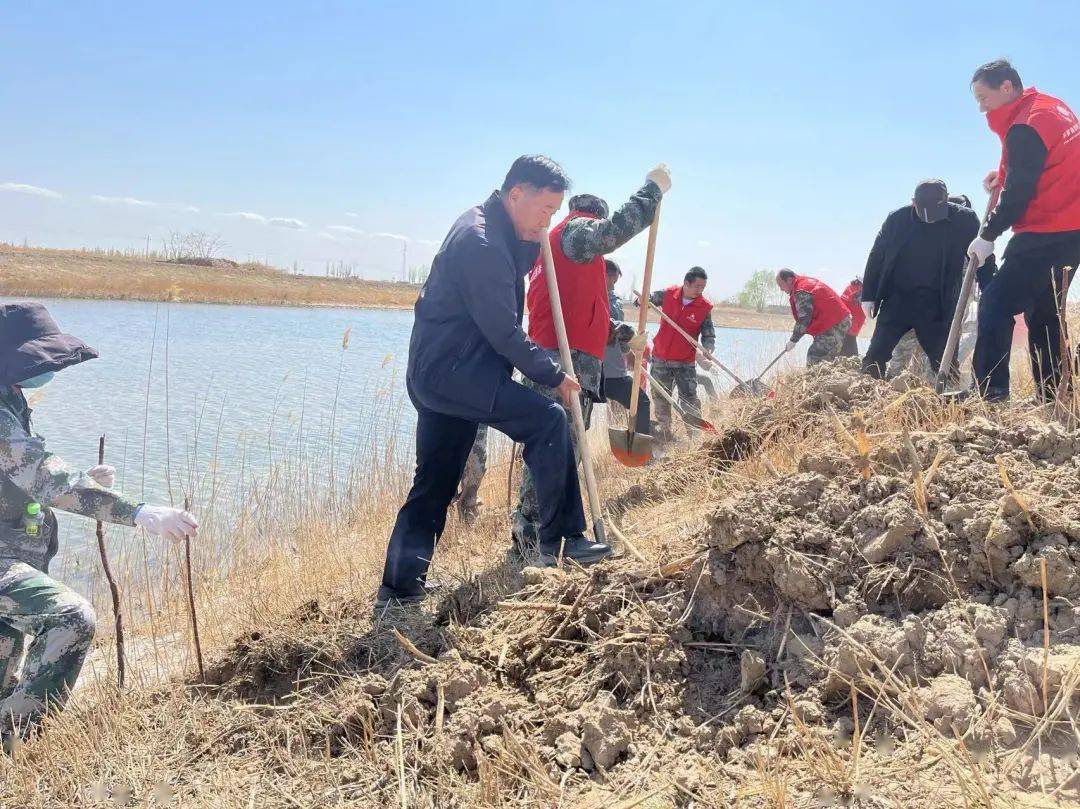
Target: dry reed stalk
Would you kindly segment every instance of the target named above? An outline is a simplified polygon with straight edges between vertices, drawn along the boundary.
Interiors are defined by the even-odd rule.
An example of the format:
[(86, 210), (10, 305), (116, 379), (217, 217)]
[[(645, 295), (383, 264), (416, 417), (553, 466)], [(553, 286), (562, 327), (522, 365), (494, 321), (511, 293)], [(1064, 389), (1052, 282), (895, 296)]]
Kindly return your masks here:
[(582, 587), (566, 616), (551, 635), (547, 636), (529, 656), (526, 661), (527, 666), (533, 665), (540, 656), (548, 647), (557, 638), (576, 615), (581, 603), (595, 585), (596, 579), (595, 573)]
[(872, 473), (869, 457), (871, 446), (867, 433), (865, 417), (861, 411), (855, 410), (852, 415), (852, 424), (855, 430), (856, 447), (858, 454), (859, 470), (864, 480), (869, 480)]
[[(96, 537), (100, 558), (110, 591), (115, 629), (118, 685), (121, 689), (125, 686), (126, 663), (123, 617), (120, 592), (108, 558), (104, 535), (104, 527), (103, 522), (99, 520), (96, 524)], [(98, 438), (98, 465), (104, 464), (105, 452), (105, 434)]]
[(1025, 499), (1011, 481), (1004, 464), (1002, 456), (998, 455), (995, 459), (998, 469), (1001, 481), (1006, 490), (1011, 494), (1024, 515), (1029, 527), (1033, 533), (1038, 533), (1032, 515), (1032, 513)]
[[(198, 669), (201, 683), (205, 684), (206, 680), (202, 650), (199, 632), (194, 593), (191, 557), (191, 537), (185, 534), (184, 541), (185, 563), (185, 571), (190, 619)], [(188, 511), (190, 507), (190, 497), (184, 497), (184, 510)]]
[[(1074, 358), (1069, 342), (1065, 306), (1058, 304), (1059, 333), (1061, 366), (1059, 382), (1055, 391), (1054, 408), (1055, 417), (1069, 430), (1074, 426), (1076, 415), (1074, 409), (1069, 406), (1070, 392)], [(1071, 281), (1072, 268), (1066, 266), (1063, 270), (1063, 287), (1056, 300), (1063, 302), (1067, 300)]]
[(402, 703), (398, 703), (396, 714), (395, 751), (396, 761), (396, 771), (399, 789), (399, 796), (401, 809), (409, 809), (406, 782), (404, 758), (404, 749), (402, 727)]
[(410, 656), (419, 661), (426, 664), (434, 664), (438, 662), (436, 659), (418, 649), (410, 640), (394, 626), (392, 633), (399, 644)]
[(1042, 673), (1042, 690), (1044, 714), (1048, 712), (1049, 708), (1048, 669), (1050, 638), (1047, 562), (1044, 556), (1040, 561), (1040, 572), (1042, 591), (1043, 613), (1043, 650)]
[(614, 523), (613, 521), (608, 521), (607, 526), (618, 540), (625, 546), (638, 561), (647, 564), (648, 560)]
[(939, 448), (930, 466), (925, 473), (924, 484), (927, 489), (928, 489), (939, 469), (944, 457), (944, 451), (940, 448)]
[(507, 512), (508, 516), (512, 516), (513, 510), (513, 501), (512, 496), (515, 461), (517, 453), (518, 445), (516, 442), (511, 445), (507, 479), (507, 494), (506, 498), (507, 504)]
[(564, 611), (570, 608), (565, 605), (545, 602), (528, 603), (530, 602), (501, 601), (496, 605), (498, 609), (528, 611), (536, 611), (552, 613)]
[(903, 442), (911, 470), (914, 488), (914, 497), (917, 508), (924, 517), (928, 517), (928, 506), (925, 482), (919, 457), (905, 424), (902, 429)]

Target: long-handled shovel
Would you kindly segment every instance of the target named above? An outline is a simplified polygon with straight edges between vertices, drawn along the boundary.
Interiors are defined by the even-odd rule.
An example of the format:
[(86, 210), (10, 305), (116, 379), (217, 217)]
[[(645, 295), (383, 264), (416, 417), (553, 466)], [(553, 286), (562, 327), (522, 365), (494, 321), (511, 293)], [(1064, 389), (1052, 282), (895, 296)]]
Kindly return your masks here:
[(760, 385), (762, 377), (769, 373), (769, 369), (780, 361), (787, 352), (786, 348), (772, 358), (772, 362), (765, 366), (765, 370), (762, 370), (762, 372), (748, 382), (747, 385)]
[(660, 395), (684, 420), (688, 421), (696, 428), (709, 433), (716, 433), (717, 431), (714, 425), (697, 414), (691, 413), (685, 410), (663, 386), (650, 374), (646, 372), (652, 384), (652, 390)]
[(737, 376), (734, 372), (707, 350), (694, 338), (683, 329), (659, 307), (635, 291), (642, 301), (647, 301), (649, 307), (658, 314), (661, 318), (711, 362), (721, 369), (737, 383), (737, 389), (753, 393), (760, 392), (755, 390), (752, 382), (748, 383)]
[[(596, 542), (606, 543), (606, 534), (598, 492), (581, 404), (579, 395), (570, 396), (570, 408), (583, 468), (592, 519), (593, 537)], [(574, 374), (573, 364), (568, 341), (547, 227), (540, 231), (540, 244), (554, 325), (559, 348), (562, 367), (568, 374)]]
[[(609, 427), (609, 441), (612, 454), (623, 465), (631, 467), (641, 467), (652, 458), (655, 441), (652, 436), (637, 433), (634, 431), (642, 381), (640, 372), (643, 366), (644, 350), (634, 353), (633, 381), (627, 426), (625, 430)], [(643, 282), (644, 289), (650, 290), (660, 212), (660, 204), (658, 201), (649, 232)], [(647, 325), (647, 308), (639, 305), (638, 334), (644, 333)]]
[[(943, 393), (948, 382), (956, 356), (964, 319), (974, 284), (978, 266), (974, 257), (969, 257), (966, 264), (961, 288), (935, 384), (936, 393)], [(982, 220), (982, 226), (984, 226), (997, 203), (1000, 192), (1000, 186), (992, 191)]]

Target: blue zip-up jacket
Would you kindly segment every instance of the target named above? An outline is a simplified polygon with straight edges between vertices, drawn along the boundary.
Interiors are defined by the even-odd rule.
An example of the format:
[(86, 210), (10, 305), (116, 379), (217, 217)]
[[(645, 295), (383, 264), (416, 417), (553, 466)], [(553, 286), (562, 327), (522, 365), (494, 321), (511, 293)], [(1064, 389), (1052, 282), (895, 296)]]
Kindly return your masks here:
[(442, 411), (437, 402), (450, 402), (457, 415), (472, 411), (491, 414), (499, 387), (510, 379), (514, 367), (539, 385), (555, 389), (565, 377), (561, 368), (527, 337), (522, 327), (526, 276), (539, 255), (539, 243), (519, 241), (497, 190), (482, 205), (469, 209), (455, 223), (442, 244), (414, 308), (415, 318), (410, 342), (407, 381), (411, 393), (420, 403)]

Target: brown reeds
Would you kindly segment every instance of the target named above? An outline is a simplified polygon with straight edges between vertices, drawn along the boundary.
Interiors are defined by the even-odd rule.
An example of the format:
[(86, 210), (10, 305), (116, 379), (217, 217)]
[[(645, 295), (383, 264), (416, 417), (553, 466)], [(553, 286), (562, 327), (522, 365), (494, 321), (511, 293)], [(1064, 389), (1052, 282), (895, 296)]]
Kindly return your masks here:
[[(124, 689), (126, 675), (123, 614), (119, 588), (110, 563), (105, 542), (104, 526), (101, 520), (97, 520), (95, 528), (95, 532), (99, 555), (110, 593), (114, 623), (117, 675), (119, 688)], [(104, 464), (105, 454), (105, 435), (101, 435), (98, 442), (98, 465)]]

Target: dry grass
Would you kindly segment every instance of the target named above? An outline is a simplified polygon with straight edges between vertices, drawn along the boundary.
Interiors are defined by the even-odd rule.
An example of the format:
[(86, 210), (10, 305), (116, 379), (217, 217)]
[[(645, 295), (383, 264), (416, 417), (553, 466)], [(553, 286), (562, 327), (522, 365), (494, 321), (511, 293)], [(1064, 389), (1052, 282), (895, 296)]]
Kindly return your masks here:
[[(131, 629), (154, 649), (134, 664), (136, 686), (119, 695), (104, 676), (81, 690), (44, 736), (0, 763), (0, 806), (373, 807), (811, 807), (1059, 807), (1068, 778), (1019, 789), (1017, 775), (1026, 755), (1060, 741), (1062, 730), (1080, 735), (1071, 710), (1080, 673), (1061, 686), (1047, 717), (1012, 717), (1030, 730), (1013, 758), (970, 752), (962, 738), (944, 737), (914, 714), (910, 684), (899, 682), (880, 661), (850, 680), (851, 731), (832, 735), (806, 725), (791, 704), (750, 753), (725, 759), (689, 755), (671, 758), (666, 745), (679, 734), (662, 722), (641, 738), (640, 765), (603, 776), (554, 779), (525, 723), (509, 715), (471, 774), (435, 762), (443, 727), (441, 707), (432, 726), (419, 727), (405, 698), (385, 717), (364, 690), (371, 671), (395, 683), (452, 670), (464, 656), (501, 678), (529, 657), (535, 663), (513, 675), (572, 688), (603, 675), (603, 654), (594, 642), (579, 650), (559, 638), (583, 608), (609, 610), (645, 625), (619, 641), (643, 661), (673, 641), (647, 622), (683, 574), (691, 591), (703, 528), (716, 502), (796, 470), (803, 458), (836, 441), (836, 419), (827, 411), (814, 421), (798, 417), (800, 387), (796, 380), (780, 390), (777, 413), (790, 413), (759, 432), (752, 453), (732, 461), (711, 448), (684, 447), (676, 459), (642, 473), (615, 465), (595, 430), (602, 490), (612, 518), (649, 561), (622, 560), (604, 579), (585, 572), (548, 585), (524, 587), (518, 567), (501, 561), (507, 542), (505, 445), (495, 453), (484, 485), (482, 519), (471, 528), (451, 518), (432, 577), (451, 585), (452, 596), (397, 627), (419, 653), (405, 649), (387, 627), (372, 627), (367, 610), (381, 570), (385, 541), (410, 473), (373, 450), (354, 458), (337, 492), (324, 492), (325, 470), (316, 459), (285, 459), (270, 478), (240, 498), (244, 508), (211, 532), (198, 555), (198, 596), (212, 685), (202, 688), (193, 680), (178, 553), (171, 556), (154, 589), (155, 610)], [(867, 448), (911, 430), (939, 430), (977, 414), (1008, 422), (1032, 418), (1025, 408), (963, 410), (916, 391), (895, 406), (865, 414), (866, 431), (852, 435), (853, 476), (868, 456)], [(729, 401), (710, 415), (731, 432), (754, 429), (743, 404)], [(665, 686), (647, 668), (634, 703), (648, 715)], [(717, 715), (737, 710), (743, 698), (736, 690), (717, 699)], [(876, 735), (882, 724), (897, 729), (900, 745), (891, 748)], [(491, 622), (471, 646), (472, 623), (483, 615)], [(162, 684), (171, 663), (189, 676)], [(475, 650), (499, 645), (506, 644), (487, 661)], [(97, 641), (107, 662), (111, 640), (106, 634)], [(438, 706), (447, 699), (440, 683)]]
[(248, 264), (235, 267), (205, 267), (92, 251), (70, 251), (0, 245), (0, 294), (7, 296), (273, 305), (408, 308), (415, 303), (418, 287), (411, 284), (291, 275), (261, 264)]

